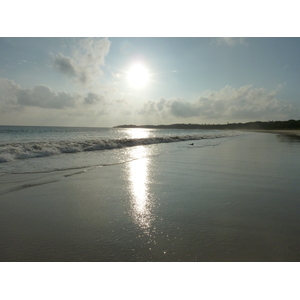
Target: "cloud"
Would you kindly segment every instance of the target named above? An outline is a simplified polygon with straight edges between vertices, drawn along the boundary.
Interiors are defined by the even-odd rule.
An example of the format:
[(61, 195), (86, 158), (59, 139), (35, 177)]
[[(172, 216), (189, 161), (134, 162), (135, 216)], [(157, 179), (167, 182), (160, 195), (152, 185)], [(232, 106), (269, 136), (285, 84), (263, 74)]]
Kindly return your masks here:
[(84, 38), (79, 40), (73, 48), (71, 57), (64, 55), (60, 53), (53, 58), (54, 67), (67, 76), (71, 78), (76, 82), (84, 86), (92, 84), (96, 79), (103, 74), (103, 73), (100, 67), (104, 65), (105, 57), (109, 52), (111, 42), (106, 38), (100, 39), (88, 38)]
[(217, 45), (224, 45), (232, 47), (238, 45), (247, 45), (246, 40), (246, 38), (240, 37), (220, 37), (218, 38), (213, 38), (213, 43)]
[(111, 72), (112, 76), (117, 79), (118, 79), (120, 78), (124, 76), (120, 73), (121, 72), (115, 73)]
[(75, 107), (77, 100), (78, 96), (69, 94), (65, 92), (55, 92), (48, 87), (43, 85), (39, 85), (29, 89), (20, 89), (16, 91), (17, 103), (24, 106), (34, 106), (44, 108), (61, 109), (67, 107)]
[(74, 77), (78, 76), (77, 73), (78, 73), (76, 63), (72, 58), (63, 56), (64, 55), (60, 54), (54, 58), (54, 64), (63, 74)]
[(106, 104), (103, 96), (99, 94), (93, 93), (89, 93), (84, 97), (83, 95), (76, 93), (56, 92), (50, 88), (44, 85), (37, 85), (32, 88), (28, 89), (20, 88), (22, 87), (14, 82), (14, 81), (3, 78), (0, 78), (0, 103), (6, 107), (6, 109), (12, 108), (15, 109), (19, 107), (29, 107), (27, 106), (53, 109), (76, 108), (83, 104), (88, 105), (95, 105), (100, 103), (104, 106)]
[(204, 119), (213, 121), (222, 120), (235, 121), (258, 120), (266, 120), (290, 118), (296, 115), (300, 111), (291, 104), (276, 98), (277, 91), (267, 91), (262, 88), (254, 88), (250, 85), (237, 88), (226, 86), (219, 91), (208, 91), (205, 95), (200, 97), (197, 101), (190, 102), (180, 98), (174, 98), (168, 99), (162, 98), (158, 101), (149, 101), (137, 112), (142, 115), (155, 115), (161, 117), (174, 117), (183, 119), (194, 118)]
[[(20, 124), (22, 119), (27, 124), (37, 124), (44, 121), (48, 124), (67, 124), (67, 120), (71, 124), (93, 124), (93, 126), (111, 126), (122, 123), (133, 123), (148, 124), (177, 123), (181, 122), (188, 123), (216, 123), (278, 120), (297, 119), (300, 112), (299, 107), (279, 98), (278, 94), (279, 90), (267, 90), (263, 88), (255, 88), (251, 85), (242, 86), (238, 88), (227, 86), (218, 91), (207, 91), (194, 101), (187, 101), (182, 98), (161, 98), (156, 101), (147, 101), (137, 110), (135, 101), (129, 98), (110, 98), (105, 94), (99, 94), (95, 92), (81, 93), (69, 93), (62, 91), (54, 91), (46, 85), (38, 85), (31, 88), (23, 88), (11, 80), (0, 78), (0, 106), (1, 122), (11, 123), (13, 119)], [(50, 116), (46, 121), (46, 115)]]
[(8, 106), (32, 106), (44, 108), (53, 108), (60, 109), (66, 107), (75, 107), (79, 97), (76, 94), (72, 95), (65, 92), (55, 92), (48, 87), (44, 85), (39, 85), (34, 87), (30, 89), (24, 89), (13, 81), (4, 78), (0, 78), (0, 101)]
[(16, 90), (22, 88), (12, 80), (7, 79), (3, 78), (0, 77), (0, 102), (4, 103), (9, 101), (11, 96), (15, 91)]
[(100, 102), (104, 102), (104, 97), (101, 95), (93, 93), (88, 93), (88, 94), (84, 99), (84, 103), (90, 105), (92, 105)]

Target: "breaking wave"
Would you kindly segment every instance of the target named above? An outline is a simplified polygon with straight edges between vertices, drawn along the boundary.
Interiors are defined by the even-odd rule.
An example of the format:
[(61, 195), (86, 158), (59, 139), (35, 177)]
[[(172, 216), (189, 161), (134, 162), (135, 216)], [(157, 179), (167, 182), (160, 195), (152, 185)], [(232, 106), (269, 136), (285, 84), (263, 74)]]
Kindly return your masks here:
[(191, 140), (212, 139), (231, 136), (227, 134), (213, 134), (209, 135), (190, 135), (176, 136), (158, 137), (127, 139), (109, 139), (95, 140), (77, 141), (43, 142), (13, 143), (0, 145), (0, 163), (16, 160), (25, 159), (58, 155), (64, 153), (73, 153), (89, 151), (96, 151), (114, 149), (144, 145), (178, 142)]

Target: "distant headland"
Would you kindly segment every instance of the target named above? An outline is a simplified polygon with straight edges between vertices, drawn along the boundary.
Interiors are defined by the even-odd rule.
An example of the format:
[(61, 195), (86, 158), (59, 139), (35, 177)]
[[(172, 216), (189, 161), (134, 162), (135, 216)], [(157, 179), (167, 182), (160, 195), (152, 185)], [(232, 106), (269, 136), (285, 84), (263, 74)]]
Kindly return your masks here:
[(238, 123), (216, 124), (190, 124), (192, 123), (186, 124), (182, 123), (182, 124), (158, 125), (118, 125), (113, 128), (138, 128), (161, 129), (215, 129), (220, 130), (218, 129), (222, 129), (253, 130), (300, 130), (300, 120), (294, 120), (292, 119), (287, 121), (266, 121), (268, 122), (259, 121), (243, 123)]

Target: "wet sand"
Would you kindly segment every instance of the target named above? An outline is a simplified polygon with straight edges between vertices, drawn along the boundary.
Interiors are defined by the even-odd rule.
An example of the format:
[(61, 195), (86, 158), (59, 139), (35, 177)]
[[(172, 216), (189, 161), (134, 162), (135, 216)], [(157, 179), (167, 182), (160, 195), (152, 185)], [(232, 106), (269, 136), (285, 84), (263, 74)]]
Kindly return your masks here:
[(253, 132), (270, 133), (278, 134), (289, 135), (300, 136), (300, 130), (248, 130)]
[(286, 139), (273, 134), (263, 133), (247, 133), (244, 135), (212, 147), (199, 147), (196, 141), (193, 146), (188, 146), (180, 151), (136, 160), (122, 164), (77, 171), (60, 172), (48, 174), (18, 175), (1, 175), (0, 194), (0, 250), (0, 261), (300, 261), (300, 226), (299, 222), (300, 214), (299, 156), (300, 144), (298, 139)]

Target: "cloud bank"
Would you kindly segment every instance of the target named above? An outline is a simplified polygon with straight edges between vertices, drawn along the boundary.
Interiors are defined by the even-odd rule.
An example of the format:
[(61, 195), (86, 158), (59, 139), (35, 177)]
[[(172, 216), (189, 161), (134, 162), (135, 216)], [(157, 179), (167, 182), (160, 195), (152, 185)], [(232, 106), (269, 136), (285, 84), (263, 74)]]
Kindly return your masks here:
[[(185, 123), (215, 123), (259, 121), (299, 119), (299, 107), (277, 98), (278, 90), (267, 91), (263, 88), (255, 88), (251, 85), (244, 86), (237, 88), (226, 86), (218, 91), (209, 91), (194, 101), (187, 101), (181, 98), (162, 98), (156, 101), (152, 100), (142, 103), (135, 102), (129, 98), (111, 99), (98, 93), (90, 92), (85, 94), (79, 93), (67, 93), (63, 91), (54, 92), (50, 87), (43, 85), (38, 85), (31, 88), (23, 88), (11, 80), (0, 78), (0, 114), (2, 121), (9, 122), (10, 115), (15, 119), (14, 112), (22, 112), (22, 118), (31, 124), (44, 121), (43, 117), (49, 115), (48, 125), (55, 125), (59, 124), (72, 125), (80, 120), (80, 126), (111, 126), (128, 123), (133, 124), (154, 124)], [(60, 120), (51, 119), (50, 116), (60, 116)]]
[(103, 73), (100, 67), (104, 65), (105, 57), (109, 52), (111, 42), (107, 38), (99, 39), (85, 38), (79, 40), (77, 44), (73, 47), (71, 57), (64, 55), (60, 53), (53, 58), (53, 63), (55, 68), (76, 82), (84, 86), (92, 84), (97, 78), (103, 74)]
[(191, 118), (202, 120), (210, 120), (213, 122), (220, 120), (234, 121), (255, 120), (284, 119), (296, 116), (299, 110), (282, 100), (276, 98), (277, 91), (267, 91), (263, 88), (253, 88), (251, 84), (237, 88), (226, 86), (219, 91), (208, 91), (205, 96), (201, 96), (197, 101), (190, 102), (183, 99), (177, 98), (166, 99), (162, 98), (157, 101), (149, 101), (137, 112), (142, 115), (156, 115), (162, 118), (175, 117), (185, 121)]
[(22, 87), (14, 82), (14, 81), (3, 78), (0, 78), (0, 104), (7, 109), (11, 108), (32, 107), (36, 107), (48, 109), (79, 108), (84, 105), (86, 106), (93, 105), (101, 103), (104, 105), (106, 104), (104, 97), (102, 95), (89, 92), (86, 96), (76, 93), (56, 92), (47, 86), (43, 85), (37, 85), (32, 88), (28, 89), (20, 88)]

